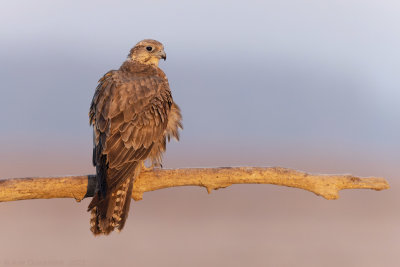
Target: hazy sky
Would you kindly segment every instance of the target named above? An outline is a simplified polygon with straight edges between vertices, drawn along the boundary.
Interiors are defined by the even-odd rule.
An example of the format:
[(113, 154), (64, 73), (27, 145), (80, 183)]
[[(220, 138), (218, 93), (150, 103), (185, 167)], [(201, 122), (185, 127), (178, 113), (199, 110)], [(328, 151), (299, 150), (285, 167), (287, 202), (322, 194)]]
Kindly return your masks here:
[(182, 107), (185, 127), (181, 143), (170, 146), (169, 153), (178, 154), (182, 152), (206, 156), (212, 149), (214, 155), (230, 154), (230, 160), (237, 158), (235, 163), (251, 164), (252, 160), (242, 155), (278, 153), (284, 158), (294, 154), (299, 158), (303, 153), (334, 154), (352, 158), (352, 153), (365, 156), (376, 154), (379, 159), (399, 157), (400, 141), (400, 89), (400, 54), (397, 50), (400, 46), (400, 5), (398, 1), (201, 1), (197, 2), (159, 1), (3, 1), (0, 13), (0, 72), (2, 97), (0, 98), (1, 136), (0, 145), (4, 148), (21, 151), (38, 147), (78, 147), (82, 153), (90, 153), (92, 131), (88, 125), (88, 108), (98, 79), (108, 70), (118, 68), (133, 45), (143, 38), (154, 38), (164, 43), (169, 60), (159, 65), (168, 74), (175, 101)]

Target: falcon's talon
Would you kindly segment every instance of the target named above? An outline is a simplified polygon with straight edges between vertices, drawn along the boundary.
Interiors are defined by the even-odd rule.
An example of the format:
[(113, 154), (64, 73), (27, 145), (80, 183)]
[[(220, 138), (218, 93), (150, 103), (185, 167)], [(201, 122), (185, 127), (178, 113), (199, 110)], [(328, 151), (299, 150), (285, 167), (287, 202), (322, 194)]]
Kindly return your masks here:
[(145, 172), (152, 171), (153, 170), (152, 166), (148, 167), (143, 163), (145, 162), (142, 162), (141, 165), (141, 170)]
[(153, 167), (155, 169), (162, 169), (163, 167), (161, 163), (152, 163), (151, 167)]
[(152, 163), (149, 167), (145, 166), (145, 165), (142, 161), (142, 170), (145, 171), (153, 171), (158, 169), (162, 169), (163, 165), (162, 167), (162, 164), (158, 163)]

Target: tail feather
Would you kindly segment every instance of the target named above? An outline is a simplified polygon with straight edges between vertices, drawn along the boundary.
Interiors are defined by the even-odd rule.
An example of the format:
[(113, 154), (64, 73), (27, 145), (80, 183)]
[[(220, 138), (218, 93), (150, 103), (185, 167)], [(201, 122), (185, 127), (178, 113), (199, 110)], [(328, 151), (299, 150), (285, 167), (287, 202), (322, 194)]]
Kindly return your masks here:
[(127, 199), (125, 200), (121, 210), (120, 220), (118, 225), (117, 227), (117, 231), (121, 231), (123, 228), (125, 224), (126, 220), (128, 216), (132, 195), (133, 188), (133, 184), (134, 180), (132, 178), (130, 182), (131, 183), (128, 187), (128, 190), (126, 195)]
[(124, 227), (129, 211), (134, 181), (140, 171), (140, 167), (137, 167), (132, 175), (110, 192), (108, 192), (106, 197), (102, 198), (100, 193), (97, 193), (93, 198), (88, 208), (91, 212), (90, 224), (90, 228), (94, 235), (98, 235), (102, 234), (107, 235), (114, 230), (120, 231)]

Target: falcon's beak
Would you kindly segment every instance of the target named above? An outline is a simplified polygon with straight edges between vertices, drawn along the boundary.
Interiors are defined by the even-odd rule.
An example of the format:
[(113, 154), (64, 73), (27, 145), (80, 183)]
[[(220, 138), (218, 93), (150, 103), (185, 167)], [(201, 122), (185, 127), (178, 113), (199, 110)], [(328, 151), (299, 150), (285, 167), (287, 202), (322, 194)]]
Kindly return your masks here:
[(158, 56), (163, 59), (164, 59), (165, 62), (166, 58), (166, 54), (164, 50), (160, 50), (162, 51), (159, 51)]

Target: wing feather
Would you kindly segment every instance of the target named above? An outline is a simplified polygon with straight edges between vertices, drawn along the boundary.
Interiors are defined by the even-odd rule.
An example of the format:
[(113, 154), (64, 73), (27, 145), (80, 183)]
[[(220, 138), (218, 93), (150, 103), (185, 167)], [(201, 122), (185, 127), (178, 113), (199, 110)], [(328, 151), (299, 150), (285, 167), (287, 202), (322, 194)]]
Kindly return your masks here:
[[(99, 146), (100, 150), (96, 157), (106, 156), (109, 170), (108, 169), (107, 180), (108, 190), (117, 186), (124, 182), (127, 174), (131, 168), (132, 162), (144, 160), (150, 152), (152, 147), (162, 136), (167, 126), (167, 116), (172, 104), (172, 97), (170, 92), (168, 83), (166, 79), (155, 75), (146, 77), (127, 75), (118, 71), (111, 71), (101, 78), (91, 105), (90, 115), (91, 121), (94, 125), (95, 136), (104, 136), (104, 142), (101, 148), (99, 145), (99, 137), (95, 146)], [(98, 158), (94, 162), (100, 162)]]

